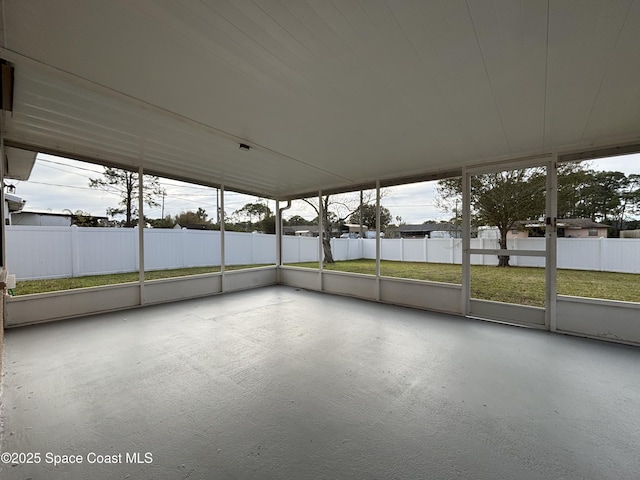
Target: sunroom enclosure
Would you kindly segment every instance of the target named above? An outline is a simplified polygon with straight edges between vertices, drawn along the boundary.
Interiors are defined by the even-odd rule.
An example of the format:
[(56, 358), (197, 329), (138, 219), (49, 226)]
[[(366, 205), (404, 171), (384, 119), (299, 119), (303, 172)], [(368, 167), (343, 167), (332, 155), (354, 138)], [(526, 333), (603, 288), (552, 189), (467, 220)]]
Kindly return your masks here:
[[(210, 241), (211, 266), (219, 268), (215, 272), (154, 280), (147, 278), (147, 272), (159, 268), (151, 262), (150, 252), (157, 247), (153, 236), (180, 235), (180, 232), (161, 232), (146, 228), (136, 229), (134, 240), (136, 249), (139, 275), (137, 282), (6, 298), (5, 325), (10, 327), (109, 311), (279, 284), (393, 304), (527, 326), (565, 333), (634, 344), (640, 344), (640, 303), (558, 295), (556, 291), (558, 257), (557, 222), (557, 165), (566, 162), (615, 154), (617, 150), (556, 153), (497, 164), (490, 168), (472, 166), (445, 176), (432, 176), (429, 180), (460, 176), (463, 189), (461, 209), (462, 232), (461, 239), (449, 240), (452, 263), (460, 263), (461, 283), (391, 277), (380, 267), (383, 260), (398, 258), (405, 262), (413, 255), (422, 255), (421, 261), (428, 263), (433, 252), (427, 240), (386, 239), (380, 235), (380, 211), (385, 202), (382, 190), (396, 184), (365, 185), (352, 193), (368, 192), (368, 201), (376, 210), (377, 225), (369, 230), (368, 238), (346, 238), (333, 240), (337, 259), (370, 258), (376, 265), (364, 274), (329, 270), (317, 259), (325, 257), (321, 236), (312, 237), (283, 235), (283, 219), (292, 202), (302, 201), (297, 199), (275, 201), (276, 233), (268, 238), (259, 234), (241, 234), (225, 231), (224, 215), (220, 219), (220, 229)], [(507, 252), (496, 244), (472, 238), (470, 188), (475, 176), (491, 172), (531, 167), (544, 170), (544, 219), (547, 226), (544, 238), (509, 243)], [(472, 264), (488, 263), (508, 253), (514, 265), (544, 270), (544, 297), (538, 306), (499, 302), (473, 296), (472, 289), (474, 278)], [(322, 202), (325, 192), (319, 190), (316, 197), (306, 197), (318, 206), (317, 232), (323, 232)], [(244, 262), (234, 260), (243, 249), (252, 250), (244, 269), (237, 270), (230, 268)], [(316, 269), (294, 265), (303, 261), (316, 261)], [(225, 188), (220, 184), (220, 208), (224, 212)], [(422, 177), (405, 179), (400, 185), (426, 180)], [(140, 168), (138, 174), (141, 190), (144, 171)], [(394, 245), (403, 249), (399, 257), (393, 251)], [(145, 204), (140, 198), (139, 211), (144, 214)], [(415, 252), (405, 254), (403, 243)], [(628, 245), (638, 243), (633, 239), (627, 239)], [(7, 238), (5, 225), (2, 239)]]

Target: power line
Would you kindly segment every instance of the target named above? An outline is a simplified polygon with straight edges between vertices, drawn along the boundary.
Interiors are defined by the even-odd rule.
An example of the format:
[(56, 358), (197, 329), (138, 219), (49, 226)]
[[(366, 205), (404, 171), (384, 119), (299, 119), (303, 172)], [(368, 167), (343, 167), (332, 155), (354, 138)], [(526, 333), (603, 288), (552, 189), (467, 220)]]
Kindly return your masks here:
[[(42, 158), (38, 158), (36, 162), (42, 162), (51, 163), (77, 169), (92, 172), (90, 173), (102, 174), (102, 172), (83, 167), (78, 166), (74, 165), (70, 165), (70, 164)], [(73, 172), (68, 172), (71, 173)]]
[[(91, 187), (87, 187), (68, 185), (64, 185), (45, 182), (31, 181), (31, 180), (27, 182), (24, 183), (42, 185), (58, 187), (75, 189), (90, 190), (95, 191), (96, 189)], [(102, 190), (108, 193), (112, 193), (114, 192), (109, 192), (105, 190)]]

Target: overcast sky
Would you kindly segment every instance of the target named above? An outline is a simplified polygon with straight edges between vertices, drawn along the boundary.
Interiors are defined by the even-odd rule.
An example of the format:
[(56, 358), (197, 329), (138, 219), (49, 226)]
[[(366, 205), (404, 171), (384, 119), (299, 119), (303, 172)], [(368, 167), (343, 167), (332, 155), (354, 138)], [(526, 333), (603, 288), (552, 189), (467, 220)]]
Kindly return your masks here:
[[(26, 201), (25, 210), (42, 210), (56, 212), (81, 210), (99, 216), (105, 216), (107, 207), (117, 207), (120, 199), (117, 194), (89, 188), (89, 178), (100, 178), (103, 168), (99, 166), (39, 153), (29, 181), (15, 181), (7, 178), (4, 183), (17, 186), (14, 194)], [(385, 189), (382, 205), (390, 210), (394, 223), (399, 216), (404, 222), (417, 224), (432, 219), (438, 220), (451, 218), (451, 214), (439, 210), (435, 204), (436, 197), (435, 182), (404, 185)], [(216, 220), (216, 189), (165, 179), (159, 179), (166, 193), (164, 199), (164, 215), (175, 215), (188, 210), (196, 211), (200, 207), (205, 209), (211, 219)], [(640, 154), (615, 157), (590, 162), (590, 168), (597, 170), (612, 170), (640, 174)], [(260, 201), (259, 197), (245, 195), (227, 191), (225, 195), (225, 209), (228, 216), (246, 204)], [(285, 214), (285, 218), (299, 214), (309, 220), (317, 216), (309, 206), (297, 200)], [(153, 208), (145, 207), (145, 215), (149, 218), (161, 218), (163, 211), (162, 206)], [(275, 211), (275, 201), (268, 201), (269, 208)], [(163, 203), (160, 196), (158, 202)]]

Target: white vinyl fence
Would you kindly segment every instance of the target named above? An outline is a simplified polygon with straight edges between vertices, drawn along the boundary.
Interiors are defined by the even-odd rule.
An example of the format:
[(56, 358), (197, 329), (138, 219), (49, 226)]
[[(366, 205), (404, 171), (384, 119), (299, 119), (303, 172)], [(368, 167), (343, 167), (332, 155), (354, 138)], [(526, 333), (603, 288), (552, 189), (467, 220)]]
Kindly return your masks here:
[[(138, 271), (138, 232), (136, 228), (102, 228), (6, 226), (7, 269), (20, 280), (55, 278)], [(159, 229), (144, 229), (145, 270), (155, 270), (220, 265), (220, 232), (209, 231)], [(560, 238), (558, 242), (558, 268), (640, 273), (640, 239), (578, 239)], [(460, 264), (462, 260), (461, 239), (382, 239), (381, 244), (381, 258), (385, 260)], [(233, 232), (225, 232), (225, 265), (262, 264), (276, 264), (276, 243), (274, 235)], [(284, 236), (283, 241), (283, 263), (317, 262), (319, 257), (318, 238)], [(336, 260), (375, 259), (375, 239), (332, 239), (332, 252)], [(509, 249), (544, 250), (545, 238), (511, 239)], [(514, 266), (544, 267), (544, 257), (511, 257), (510, 263)], [(497, 265), (496, 255), (471, 255), (472, 264)], [(471, 248), (497, 248), (497, 241), (493, 239), (472, 239)]]

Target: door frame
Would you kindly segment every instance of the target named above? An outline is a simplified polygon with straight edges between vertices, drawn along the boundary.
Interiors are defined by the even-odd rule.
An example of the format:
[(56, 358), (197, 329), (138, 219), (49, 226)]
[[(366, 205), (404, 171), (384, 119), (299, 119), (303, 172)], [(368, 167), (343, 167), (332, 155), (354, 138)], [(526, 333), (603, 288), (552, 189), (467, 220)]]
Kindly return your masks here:
[[(557, 293), (557, 170), (558, 156), (556, 151), (540, 156), (519, 160), (482, 166), (462, 168), (462, 191), (463, 195), (462, 216), (462, 311), (465, 316), (540, 327), (552, 331), (556, 331)], [(545, 231), (545, 249), (539, 251), (519, 249), (510, 250), (490, 249), (471, 249), (471, 177), (475, 175), (536, 166), (546, 166)], [(471, 299), (471, 254), (505, 255), (545, 257), (545, 305), (541, 315), (539, 307), (534, 307)], [(522, 317), (524, 321), (517, 321)]]

